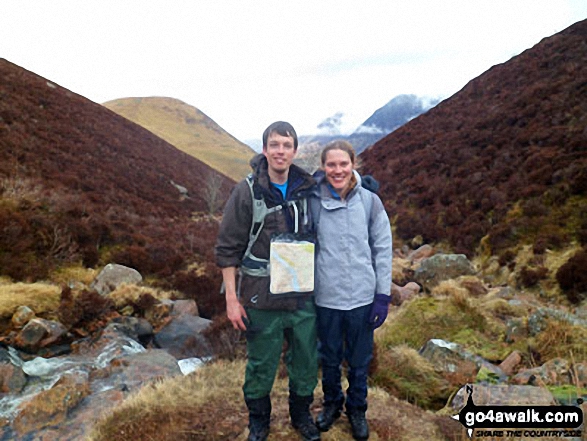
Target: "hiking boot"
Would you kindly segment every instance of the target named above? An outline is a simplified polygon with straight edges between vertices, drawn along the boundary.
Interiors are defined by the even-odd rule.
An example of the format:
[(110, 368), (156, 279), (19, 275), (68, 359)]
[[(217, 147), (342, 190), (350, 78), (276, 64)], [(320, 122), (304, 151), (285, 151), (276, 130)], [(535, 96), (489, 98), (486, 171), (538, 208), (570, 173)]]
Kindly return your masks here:
[(342, 404), (336, 403), (327, 403), (329, 404), (324, 404), (322, 412), (317, 416), (316, 421), (316, 425), (320, 431), (325, 432), (329, 430), (334, 423), (341, 415)]
[(289, 404), (289, 409), (292, 425), (302, 437), (304, 441), (319, 441), (321, 438), (320, 432), (314, 423), (309, 408), (313, 401), (313, 397), (312, 395), (304, 397), (298, 395), (290, 391)]
[(268, 437), (270, 429), (270, 422), (271, 406), (270, 397), (268, 396), (258, 399), (249, 399), (245, 398), (246, 405), (249, 410), (249, 435), (246, 441), (266, 441)]
[(352, 431), (352, 435), (355, 440), (367, 440), (369, 437), (369, 433), (368, 424), (365, 415), (365, 411), (358, 411), (354, 410), (356, 411), (348, 412), (347, 414), (351, 427)]

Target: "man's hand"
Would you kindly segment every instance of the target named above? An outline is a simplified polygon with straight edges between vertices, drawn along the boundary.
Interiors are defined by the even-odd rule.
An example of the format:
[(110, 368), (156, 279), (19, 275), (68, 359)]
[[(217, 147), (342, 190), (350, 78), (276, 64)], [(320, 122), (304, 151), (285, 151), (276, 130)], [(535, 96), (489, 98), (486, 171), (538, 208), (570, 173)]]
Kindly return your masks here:
[(234, 328), (245, 331), (247, 329), (245, 323), (247, 316), (244, 308), (239, 301), (236, 294), (236, 267), (228, 267), (222, 269), (222, 274), (225, 287), (227, 317), (232, 323)]
[(227, 301), (227, 316), (230, 321), (235, 329), (239, 329), (243, 331), (247, 330), (245, 323), (243, 319), (247, 320), (247, 316), (244, 308), (236, 297), (229, 299), (228, 295), (226, 299)]

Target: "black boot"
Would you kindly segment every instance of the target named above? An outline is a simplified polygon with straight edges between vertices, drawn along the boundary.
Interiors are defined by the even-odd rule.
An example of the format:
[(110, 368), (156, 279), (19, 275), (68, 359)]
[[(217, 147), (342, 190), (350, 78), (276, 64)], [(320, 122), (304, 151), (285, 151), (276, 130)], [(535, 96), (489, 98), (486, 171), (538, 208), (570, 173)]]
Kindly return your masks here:
[(310, 406), (313, 401), (313, 395), (307, 396), (299, 396), (293, 392), (290, 391), (289, 402), (289, 409), (292, 425), (300, 434), (304, 441), (319, 441), (321, 438), (320, 432), (315, 425), (310, 412)]
[(257, 399), (251, 399), (245, 398), (245, 402), (249, 411), (249, 435), (247, 439), (249, 441), (264, 441), (267, 439), (269, 432), (271, 408), (270, 396)]
[(361, 409), (353, 409), (351, 410), (347, 409), (347, 414), (351, 427), (352, 431), (352, 435), (355, 440), (359, 440), (363, 441), (369, 439), (369, 433), (368, 424), (365, 415), (365, 411)]
[(323, 409), (316, 419), (316, 425), (320, 431), (325, 432), (329, 430), (336, 420), (340, 417), (343, 404), (343, 402), (324, 402)]

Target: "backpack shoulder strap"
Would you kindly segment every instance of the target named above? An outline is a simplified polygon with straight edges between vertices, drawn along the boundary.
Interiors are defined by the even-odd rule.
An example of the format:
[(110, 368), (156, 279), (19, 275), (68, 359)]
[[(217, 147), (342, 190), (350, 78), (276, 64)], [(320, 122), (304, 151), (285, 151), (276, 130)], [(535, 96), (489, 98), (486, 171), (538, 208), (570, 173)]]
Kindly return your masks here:
[[(246, 179), (247, 183), (249, 187), (252, 201), (252, 220), (247, 247), (243, 256), (242, 261), (241, 270), (247, 274), (257, 276), (266, 276), (268, 273), (266, 266), (268, 260), (255, 257), (252, 253), (252, 248), (263, 228), (265, 219), (268, 214), (275, 212), (292, 205), (295, 207), (295, 201), (290, 201), (268, 208), (262, 196), (256, 196), (254, 185), (253, 175), (249, 174)], [(252, 261), (256, 262), (254, 270), (247, 267), (244, 263), (249, 263)], [(296, 231), (297, 229), (297, 221), (296, 223)]]
[(372, 214), (373, 210), (373, 194), (371, 191), (360, 188), (359, 191), (363, 206), (365, 210), (366, 219), (368, 222), (368, 226), (370, 230), (372, 224), (373, 218)]

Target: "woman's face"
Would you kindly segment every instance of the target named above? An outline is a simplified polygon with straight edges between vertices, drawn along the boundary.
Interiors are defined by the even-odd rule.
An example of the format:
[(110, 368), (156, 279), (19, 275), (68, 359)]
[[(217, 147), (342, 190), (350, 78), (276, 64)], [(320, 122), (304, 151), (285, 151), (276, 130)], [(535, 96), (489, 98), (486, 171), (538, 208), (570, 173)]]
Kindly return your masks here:
[(348, 153), (342, 150), (336, 149), (327, 152), (324, 164), (324, 168), (326, 179), (339, 195), (341, 194), (349, 188), (353, 171), (353, 165), (350, 157)]

